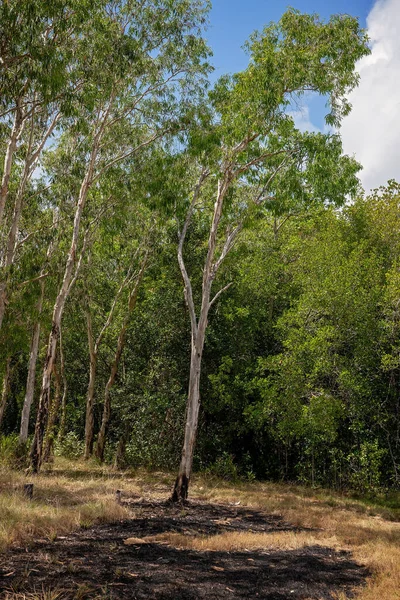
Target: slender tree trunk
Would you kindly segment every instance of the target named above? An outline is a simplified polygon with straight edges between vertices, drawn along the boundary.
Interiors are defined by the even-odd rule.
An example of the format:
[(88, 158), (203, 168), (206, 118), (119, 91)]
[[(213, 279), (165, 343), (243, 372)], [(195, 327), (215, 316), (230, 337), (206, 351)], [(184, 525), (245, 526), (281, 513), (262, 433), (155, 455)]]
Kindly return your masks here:
[(14, 264), (18, 245), (17, 240), (18, 229), (23, 207), (24, 196), (27, 184), (31, 178), (38, 160), (47, 140), (51, 135), (59, 119), (59, 114), (55, 116), (36, 149), (33, 149), (34, 126), (35, 128), (34, 118), (35, 114), (33, 109), (32, 112), (31, 128), (28, 143), (28, 148), (21, 180), (18, 189), (15, 200), (11, 225), (7, 236), (6, 249), (1, 262), (2, 272), (2, 279), (0, 283), (0, 329), (2, 325), (8, 300), (8, 280), (10, 267)]
[(117, 292), (105, 322), (96, 340), (94, 339), (89, 297), (87, 301), (86, 317), (87, 323), (87, 331), (90, 362), (90, 370), (89, 383), (87, 393), (86, 409), (85, 428), (85, 449), (84, 456), (86, 460), (93, 454), (94, 432), (94, 415), (95, 387), (97, 364), (99, 349), (104, 336), (113, 319), (114, 312), (117, 306), (118, 300), (130, 277), (129, 272)]
[(55, 363), (53, 368), (55, 383), (55, 390), (53, 402), (52, 401), (49, 416), (49, 420), (46, 433), (45, 445), (43, 453), (43, 462), (50, 462), (53, 452), (56, 426), (61, 400), (61, 374)]
[(185, 433), (179, 470), (175, 483), (171, 499), (175, 502), (187, 500), (189, 483), (192, 467), (194, 449), (198, 425), (200, 402), (200, 381), (202, 358), (209, 310), (222, 292), (228, 288), (230, 284), (219, 290), (211, 301), (211, 288), (218, 269), (225, 257), (232, 247), (235, 240), (242, 227), (241, 223), (232, 231), (228, 233), (220, 257), (215, 261), (218, 229), (222, 214), (223, 203), (231, 181), (231, 174), (228, 167), (222, 181), (218, 181), (218, 188), (210, 230), (208, 242), (208, 250), (203, 270), (202, 295), (200, 314), (197, 321), (190, 278), (187, 272), (183, 257), (183, 245), (189, 224), (204, 181), (209, 175), (208, 170), (203, 170), (195, 189), (182, 231), (179, 235), (178, 260), (184, 283), (185, 297), (189, 312), (191, 324), (191, 357), (188, 396), (186, 410), (186, 418)]
[(4, 161), (3, 173), (0, 190), (0, 230), (2, 228), (4, 211), (7, 198), (9, 191), (9, 183), (13, 161), (13, 157), (17, 147), (18, 140), (21, 134), (23, 128), (24, 120), (21, 110), (20, 104), (20, 100), (19, 100), (16, 107), (13, 126), (8, 144)]
[(42, 453), (45, 430), (47, 423), (50, 393), (51, 376), (53, 369), (55, 358), (57, 345), (65, 303), (70, 290), (76, 258), (79, 236), (81, 220), (92, 178), (99, 140), (93, 149), (87, 172), (81, 186), (78, 202), (76, 207), (74, 221), (71, 243), (68, 255), (62, 284), (55, 303), (53, 311), (52, 324), (43, 371), (42, 384), (33, 442), (30, 457), (31, 468), (33, 473), (37, 473), (40, 469), (42, 461)]
[(139, 287), (143, 277), (147, 263), (147, 254), (146, 254), (133, 289), (130, 294), (128, 302), (128, 309), (122, 324), (118, 338), (116, 351), (111, 368), (111, 372), (105, 388), (103, 413), (101, 425), (97, 440), (96, 451), (96, 457), (103, 463), (107, 431), (111, 415), (111, 389), (114, 384), (118, 370), (126, 339), (126, 333), (130, 317), (136, 305)]
[(67, 381), (65, 373), (65, 362), (63, 350), (62, 335), (62, 330), (60, 327), (59, 342), (60, 366), (60, 372), (63, 385), (63, 393), (61, 403), (61, 407), (60, 424), (58, 434), (58, 440), (61, 441), (65, 438), (66, 420), (66, 413), (67, 391)]
[(87, 320), (87, 329), (90, 363), (89, 383), (87, 393), (85, 427), (85, 445), (84, 458), (89, 459), (93, 452), (94, 432), (94, 402), (95, 386), (97, 363), (97, 353), (95, 350), (95, 345), (93, 335), (91, 315), (89, 307), (86, 314)]
[(31, 344), (25, 397), (22, 412), (19, 438), (22, 443), (27, 442), (30, 412), (34, 396), (36, 373), (36, 369), (40, 337), (40, 317), (43, 305), (45, 284), (42, 279), (40, 282), (41, 287), (41, 291), (37, 306), (38, 318), (34, 326), (33, 334)]
[(125, 455), (127, 440), (127, 432), (124, 432), (121, 436), (118, 443), (115, 457), (114, 466), (115, 469), (120, 469), (124, 468)]
[[(200, 347), (196, 344), (192, 345), (189, 385), (186, 414), (185, 433), (178, 476), (175, 482), (172, 498), (174, 502), (186, 500), (188, 495), (189, 482), (192, 468), (193, 455), (197, 432), (200, 403), (200, 386), (201, 364), (201, 354)], [(204, 336), (202, 341), (197, 339), (197, 343), (204, 345)]]
[(10, 386), (11, 370), (11, 357), (8, 357), (6, 361), (6, 366), (3, 381), (1, 397), (0, 404), (0, 429), (2, 424), (2, 423), (7, 403), (9, 390)]

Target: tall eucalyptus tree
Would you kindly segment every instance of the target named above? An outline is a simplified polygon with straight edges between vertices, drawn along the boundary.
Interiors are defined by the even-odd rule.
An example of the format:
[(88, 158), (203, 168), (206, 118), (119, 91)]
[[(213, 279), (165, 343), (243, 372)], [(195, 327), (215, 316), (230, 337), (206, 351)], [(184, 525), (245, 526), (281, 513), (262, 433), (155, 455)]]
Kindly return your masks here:
[[(271, 24), (260, 33), (252, 36), (248, 45), (250, 60), (248, 69), (231, 77), (224, 77), (216, 85), (210, 97), (215, 117), (207, 136), (203, 129), (193, 136), (194, 144), (198, 146), (197, 164), (191, 170), (197, 172), (179, 233), (178, 257), (191, 324), (191, 359), (184, 442), (179, 470), (172, 496), (173, 501), (185, 500), (187, 496), (199, 415), (201, 364), (210, 309), (229, 284), (221, 288), (212, 297), (212, 286), (222, 264), (243, 229), (252, 218), (267, 208), (280, 215), (298, 204), (304, 207), (316, 202), (343, 203), (347, 194), (356, 192), (358, 185), (356, 175), (359, 167), (353, 159), (342, 155), (339, 135), (300, 133), (288, 113), (289, 106), (310, 90), (328, 97), (330, 111), (326, 118), (328, 123), (339, 127), (342, 117), (351, 110), (345, 96), (357, 83), (358, 77), (354, 70), (356, 61), (368, 52), (366, 36), (354, 18), (347, 16), (334, 16), (326, 24), (313, 15), (304, 15), (289, 9), (277, 24)], [(203, 215), (209, 207), (209, 231), (202, 275), (199, 310), (197, 310), (191, 278), (185, 265), (184, 246), (189, 227), (199, 209)]]

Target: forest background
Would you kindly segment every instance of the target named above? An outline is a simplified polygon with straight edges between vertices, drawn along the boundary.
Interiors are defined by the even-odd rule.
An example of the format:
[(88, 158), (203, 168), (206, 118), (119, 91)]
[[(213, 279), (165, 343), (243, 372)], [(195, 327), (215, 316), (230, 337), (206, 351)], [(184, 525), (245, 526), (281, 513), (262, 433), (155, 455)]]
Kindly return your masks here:
[[(8, 2), (1, 4), (1, 152), (0, 236), (1, 252), (0, 317), (2, 392), (0, 404), (1, 450), (3, 458), (38, 471), (54, 452), (71, 457), (82, 455), (122, 466), (175, 469), (181, 456), (193, 346), (203, 314), (204, 334), (200, 377), (201, 402), (193, 467), (224, 476), (286, 480), (367, 491), (400, 486), (399, 312), (400, 188), (393, 180), (374, 192), (365, 194), (357, 178), (361, 165), (343, 153), (338, 129), (349, 108), (345, 99), (356, 83), (353, 65), (367, 53), (364, 35), (353, 18), (335, 18), (325, 27), (319, 19), (291, 11), (249, 42), (250, 66), (234, 77), (225, 76), (209, 85), (211, 66), (204, 34), (209, 6), (201, 1), (43, 2)], [(327, 128), (310, 132), (297, 125), (295, 112), (311, 90), (328, 102)], [(195, 306), (203, 305), (207, 266), (216, 293), (196, 322)], [(209, 223), (218, 226), (214, 243), (215, 262), (207, 264), (213, 231)], [(224, 201), (224, 212), (215, 221), (215, 197)], [(281, 88), (282, 72), (292, 85)], [(333, 42), (324, 37), (331, 27)]]

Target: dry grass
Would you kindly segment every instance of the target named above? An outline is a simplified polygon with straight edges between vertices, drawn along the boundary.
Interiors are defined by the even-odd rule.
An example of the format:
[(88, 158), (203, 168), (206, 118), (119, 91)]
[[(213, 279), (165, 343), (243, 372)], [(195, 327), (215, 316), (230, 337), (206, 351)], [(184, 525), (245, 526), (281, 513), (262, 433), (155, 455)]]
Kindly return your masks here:
[(358, 591), (356, 598), (360, 600), (400, 600), (400, 513), (398, 508), (389, 508), (376, 504), (328, 493), (314, 491), (296, 486), (289, 486), (259, 483), (235, 486), (223, 485), (212, 486), (200, 477), (193, 488), (203, 499), (213, 502), (232, 503), (264, 510), (272, 514), (281, 515), (287, 521), (299, 527), (312, 528), (313, 532), (286, 532), (266, 534), (229, 533), (202, 539), (176, 539), (176, 543), (182, 547), (215, 550), (270, 548), (295, 549), (308, 545), (321, 544), (337, 549), (341, 548), (351, 551), (355, 559), (369, 567), (373, 575), (368, 581), (366, 587)]
[[(149, 488), (145, 474), (132, 477), (115, 471), (107, 467), (101, 467), (91, 462), (78, 461), (74, 462), (58, 459), (55, 467), (38, 476), (26, 478), (22, 473), (0, 468), (0, 552), (13, 544), (24, 544), (38, 538), (54, 539), (58, 536), (83, 527), (88, 527), (97, 522), (110, 522), (126, 518), (132, 514), (115, 502), (115, 492), (117, 488), (127, 495), (140, 497), (150, 492), (155, 495), (164, 494), (170, 488), (160, 483), (160, 477)], [(34, 498), (31, 502), (23, 495), (23, 485), (28, 481), (34, 483)]]
[[(325, 545), (336, 546), (336, 540), (332, 540), (327, 545), (327, 537), (312, 535), (308, 533), (291, 531), (268, 533), (238, 532), (225, 532), (221, 534), (210, 536), (189, 536), (184, 534), (169, 532), (159, 535), (144, 537), (141, 542), (167, 544), (179, 549), (187, 549), (201, 551), (234, 552), (232, 551), (269, 550), (294, 550), (319, 543), (323, 542)], [(126, 543), (138, 543), (135, 541), (130, 542), (129, 537)]]
[[(196, 550), (223, 551), (270, 549), (294, 549), (317, 544), (350, 550), (356, 560), (370, 568), (373, 574), (366, 586), (358, 592), (357, 600), (400, 600), (400, 509), (373, 503), (300, 487), (260, 483), (246, 484), (233, 484), (197, 477), (193, 482), (191, 490), (192, 497), (203, 501), (252, 507), (281, 516), (287, 521), (308, 531), (288, 531), (265, 533), (241, 532), (234, 531), (211, 536), (185, 535), (170, 532), (143, 540)], [(118, 473), (109, 468), (86, 462), (74, 462), (58, 459), (52, 470), (32, 479), (35, 486), (35, 496), (32, 502), (23, 497), (22, 489), (27, 480), (23, 475), (6, 470), (0, 471), (0, 550), (14, 544), (22, 544), (38, 538), (50, 539), (83, 526), (87, 527), (96, 522), (106, 522), (122, 519), (132, 514), (114, 501), (115, 489), (122, 489), (123, 495), (159, 499), (168, 497), (174, 476), (160, 473), (147, 474), (142, 471), (134, 474)], [(11, 596), (15, 599), (61, 600), (63, 592), (42, 592), (32, 595)]]

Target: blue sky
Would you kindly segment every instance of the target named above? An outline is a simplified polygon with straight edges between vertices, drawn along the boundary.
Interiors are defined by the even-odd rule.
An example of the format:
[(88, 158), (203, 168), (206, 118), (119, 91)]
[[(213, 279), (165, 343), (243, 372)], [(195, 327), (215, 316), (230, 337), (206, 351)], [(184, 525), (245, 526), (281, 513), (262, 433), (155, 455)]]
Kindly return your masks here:
[(290, 2), (283, 0), (213, 0), (210, 18), (210, 24), (207, 34), (208, 40), (214, 54), (213, 61), (215, 69), (214, 77), (244, 69), (247, 64), (247, 58), (242, 49), (243, 44), (254, 30), (259, 29), (271, 21), (278, 21), (289, 5), (303, 12), (318, 13), (321, 17), (328, 18), (331, 14), (346, 13), (359, 17), (361, 24), (365, 26), (367, 16), (373, 4), (373, 0), (294, 0)]
[[(206, 35), (214, 55), (212, 61), (215, 68), (212, 81), (225, 73), (231, 73), (245, 69), (248, 59), (242, 48), (251, 33), (272, 21), (277, 21), (290, 5), (303, 12), (316, 13), (327, 20), (331, 14), (346, 13), (358, 17), (362, 26), (368, 29), (372, 53), (356, 66), (360, 76), (360, 86), (349, 96), (353, 107), (352, 113), (343, 122), (341, 132), (345, 152), (356, 157), (364, 167), (360, 178), (366, 191), (384, 184), (391, 178), (400, 180), (400, 161), (397, 156), (400, 145), (400, 0), (213, 0), (209, 27)], [(298, 128), (313, 130), (324, 128), (325, 102), (319, 99), (313, 100), (308, 99), (303, 112), (294, 116)]]

